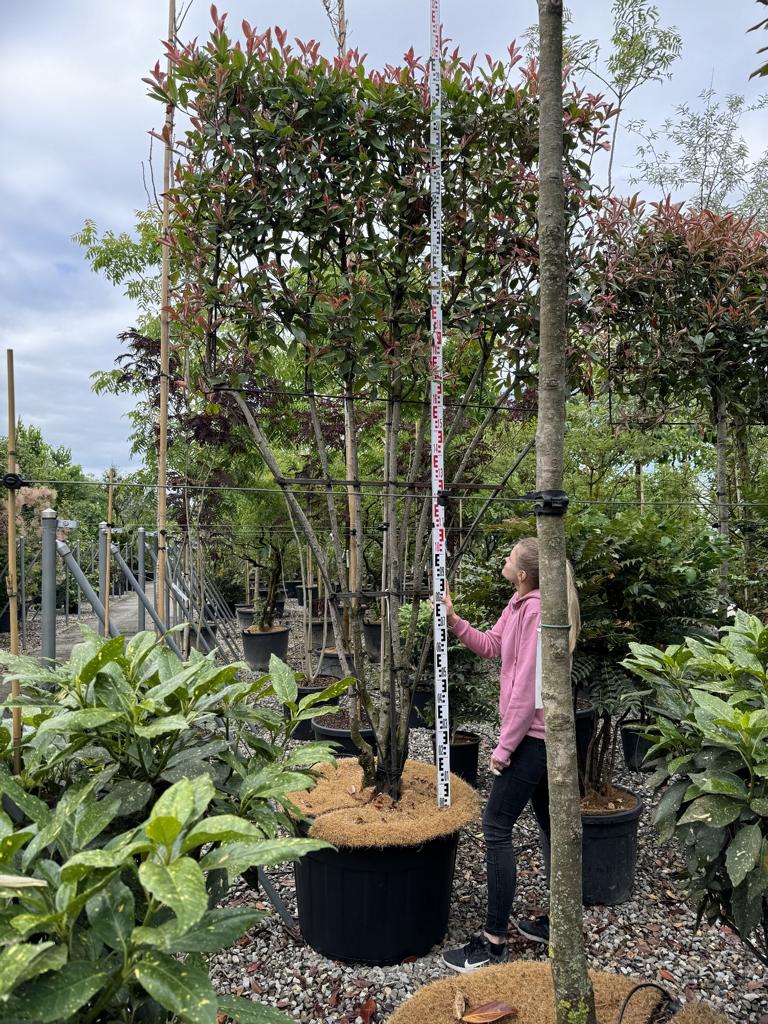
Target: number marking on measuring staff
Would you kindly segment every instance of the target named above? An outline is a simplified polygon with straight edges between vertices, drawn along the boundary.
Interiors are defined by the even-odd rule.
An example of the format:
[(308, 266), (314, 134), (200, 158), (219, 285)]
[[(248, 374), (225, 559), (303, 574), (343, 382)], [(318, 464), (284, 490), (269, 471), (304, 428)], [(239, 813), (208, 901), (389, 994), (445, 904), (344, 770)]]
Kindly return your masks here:
[(442, 200), (441, 131), (440, 0), (431, 0), (431, 54), (429, 88), (431, 109), (430, 132), (430, 188), (431, 194), (430, 257), (431, 332), (432, 342), (431, 365), (431, 396), (432, 568), (434, 603), (433, 630), (437, 783), (439, 807), (448, 807), (451, 801), (449, 737), (449, 721), (446, 612), (441, 600), (446, 590), (443, 422), (443, 330), (442, 307)]

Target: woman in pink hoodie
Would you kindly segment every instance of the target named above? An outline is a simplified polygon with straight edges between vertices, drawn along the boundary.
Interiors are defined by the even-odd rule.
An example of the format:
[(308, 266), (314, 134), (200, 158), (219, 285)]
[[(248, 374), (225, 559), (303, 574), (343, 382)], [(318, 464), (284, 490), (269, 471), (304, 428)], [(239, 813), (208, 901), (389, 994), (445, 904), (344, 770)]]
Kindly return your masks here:
[[(541, 697), (540, 652), (540, 611), (538, 541), (528, 537), (513, 547), (502, 568), (502, 576), (514, 586), (516, 592), (494, 626), (486, 632), (479, 631), (455, 613), (450, 593), (444, 597), (448, 625), (462, 643), (481, 657), (501, 658), (499, 710), (501, 725), (498, 742), (491, 756), (490, 767), (495, 777), (483, 817), (483, 828), (486, 844), (488, 903), (485, 929), (463, 946), (443, 953), (443, 961), (455, 971), (468, 972), (487, 964), (496, 964), (505, 961), (508, 922), (516, 887), (516, 862), (511, 840), (513, 827), (529, 801), (540, 827), (550, 838), (544, 719)], [(522, 935), (538, 941), (549, 942), (548, 919), (542, 918), (534, 921), (519, 921), (517, 926)], [(569, 571), (569, 605), (572, 648), (579, 628), (578, 601)]]

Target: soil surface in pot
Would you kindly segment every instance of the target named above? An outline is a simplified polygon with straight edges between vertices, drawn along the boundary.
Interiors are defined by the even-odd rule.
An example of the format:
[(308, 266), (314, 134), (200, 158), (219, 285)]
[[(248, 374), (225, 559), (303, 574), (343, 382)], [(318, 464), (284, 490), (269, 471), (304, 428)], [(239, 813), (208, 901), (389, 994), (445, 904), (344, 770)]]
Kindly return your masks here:
[(302, 689), (321, 690), (326, 688), (331, 685), (339, 682), (338, 677), (327, 675), (319, 675), (310, 680), (305, 677), (299, 678), (298, 684)]
[(592, 791), (581, 800), (581, 814), (608, 814), (618, 811), (634, 809), (638, 804), (638, 798), (628, 790), (608, 785), (603, 795)]
[[(324, 728), (329, 728), (347, 730), (351, 729), (350, 719), (348, 711), (342, 709), (332, 715), (323, 716), (322, 724)], [(367, 715), (363, 710), (361, 718), (361, 725), (364, 730), (370, 730), (373, 728)], [(340, 681), (335, 677), (326, 677), (335, 683)]]
[[(394, 1013), (389, 1019), (390, 1024), (456, 1024), (459, 1006), (463, 1006), (462, 1014), (489, 1003), (503, 1001), (515, 1010), (517, 1015), (498, 1018), (501, 1024), (555, 1024), (555, 1002), (550, 965), (519, 961), (505, 965), (485, 968), (475, 974), (447, 978), (425, 986)], [(622, 975), (590, 971), (595, 993), (597, 1024), (615, 1024), (627, 995), (638, 982)], [(649, 1024), (660, 999), (658, 991), (646, 989), (634, 996), (624, 1015), (623, 1024)]]
[(476, 734), (469, 733), (465, 731), (458, 731), (451, 737), (450, 745), (453, 746), (473, 745), (477, 743), (479, 738)]
[(403, 773), (401, 799), (396, 803), (384, 794), (377, 795), (372, 787), (364, 789), (362, 768), (354, 757), (337, 760), (336, 765), (322, 765), (319, 769), (320, 778), (313, 789), (290, 794), (289, 798), (309, 817), (315, 819), (309, 831), (310, 836), (327, 840), (337, 846), (350, 847), (371, 847), (416, 846), (440, 836), (449, 835), (478, 819), (480, 808), (480, 799), (472, 787), (454, 775), (451, 780), (451, 806), (440, 810), (437, 805), (436, 772), (434, 766), (408, 760)]
[(278, 624), (273, 625), (273, 626), (263, 629), (253, 626), (243, 631), (244, 632), (250, 634), (266, 634), (278, 632), (281, 632), (287, 629), (288, 627)]

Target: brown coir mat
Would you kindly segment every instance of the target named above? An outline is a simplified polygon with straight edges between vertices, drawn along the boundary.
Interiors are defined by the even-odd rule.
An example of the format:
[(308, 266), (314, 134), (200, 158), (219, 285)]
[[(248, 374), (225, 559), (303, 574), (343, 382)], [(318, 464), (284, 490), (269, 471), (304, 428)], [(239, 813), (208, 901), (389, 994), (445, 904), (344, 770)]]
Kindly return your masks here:
[(684, 1007), (673, 1019), (672, 1024), (729, 1024), (728, 1020), (723, 1014), (700, 1002), (689, 1002)]
[[(507, 1001), (517, 1012), (517, 1016), (503, 1017), (498, 1024), (555, 1024), (554, 994), (549, 963), (518, 961), (496, 967), (484, 968), (470, 975), (448, 978), (430, 984), (421, 989), (389, 1018), (389, 1024), (458, 1024), (455, 1010), (458, 992), (466, 998), (466, 1012), (490, 1002)], [(623, 976), (600, 972), (590, 972), (594, 988), (598, 1024), (615, 1024), (626, 996), (637, 982)], [(648, 988), (634, 996), (625, 1014), (623, 1024), (647, 1024), (660, 999), (658, 991)], [(695, 1024), (692, 1017), (687, 1024)]]
[(401, 799), (396, 803), (386, 796), (376, 795), (373, 789), (363, 787), (362, 770), (356, 758), (344, 758), (331, 765), (320, 766), (318, 784), (310, 790), (290, 794), (290, 798), (306, 816), (314, 820), (310, 830), (310, 836), (326, 840), (340, 847), (367, 847), (416, 846), (435, 838), (451, 834), (479, 818), (480, 800), (474, 789), (456, 776), (451, 777), (451, 806), (440, 810), (437, 806), (436, 771), (433, 765), (407, 760), (403, 774)]

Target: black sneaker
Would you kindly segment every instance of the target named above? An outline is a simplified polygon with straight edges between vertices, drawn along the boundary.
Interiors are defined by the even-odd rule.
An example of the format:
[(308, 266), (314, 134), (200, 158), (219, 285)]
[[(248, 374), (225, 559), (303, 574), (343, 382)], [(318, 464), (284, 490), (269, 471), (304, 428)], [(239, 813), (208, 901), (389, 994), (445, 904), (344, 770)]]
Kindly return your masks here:
[(548, 945), (550, 936), (549, 919), (546, 914), (537, 918), (531, 919), (522, 919), (517, 921), (516, 926), (519, 933), (526, 938), (532, 941), (540, 942)]
[(458, 948), (443, 952), (442, 957), (444, 963), (453, 970), (462, 973), (468, 973), (487, 965), (497, 965), (506, 962), (507, 956), (506, 943), (497, 944), (491, 942), (481, 933), (474, 934), (468, 943)]

